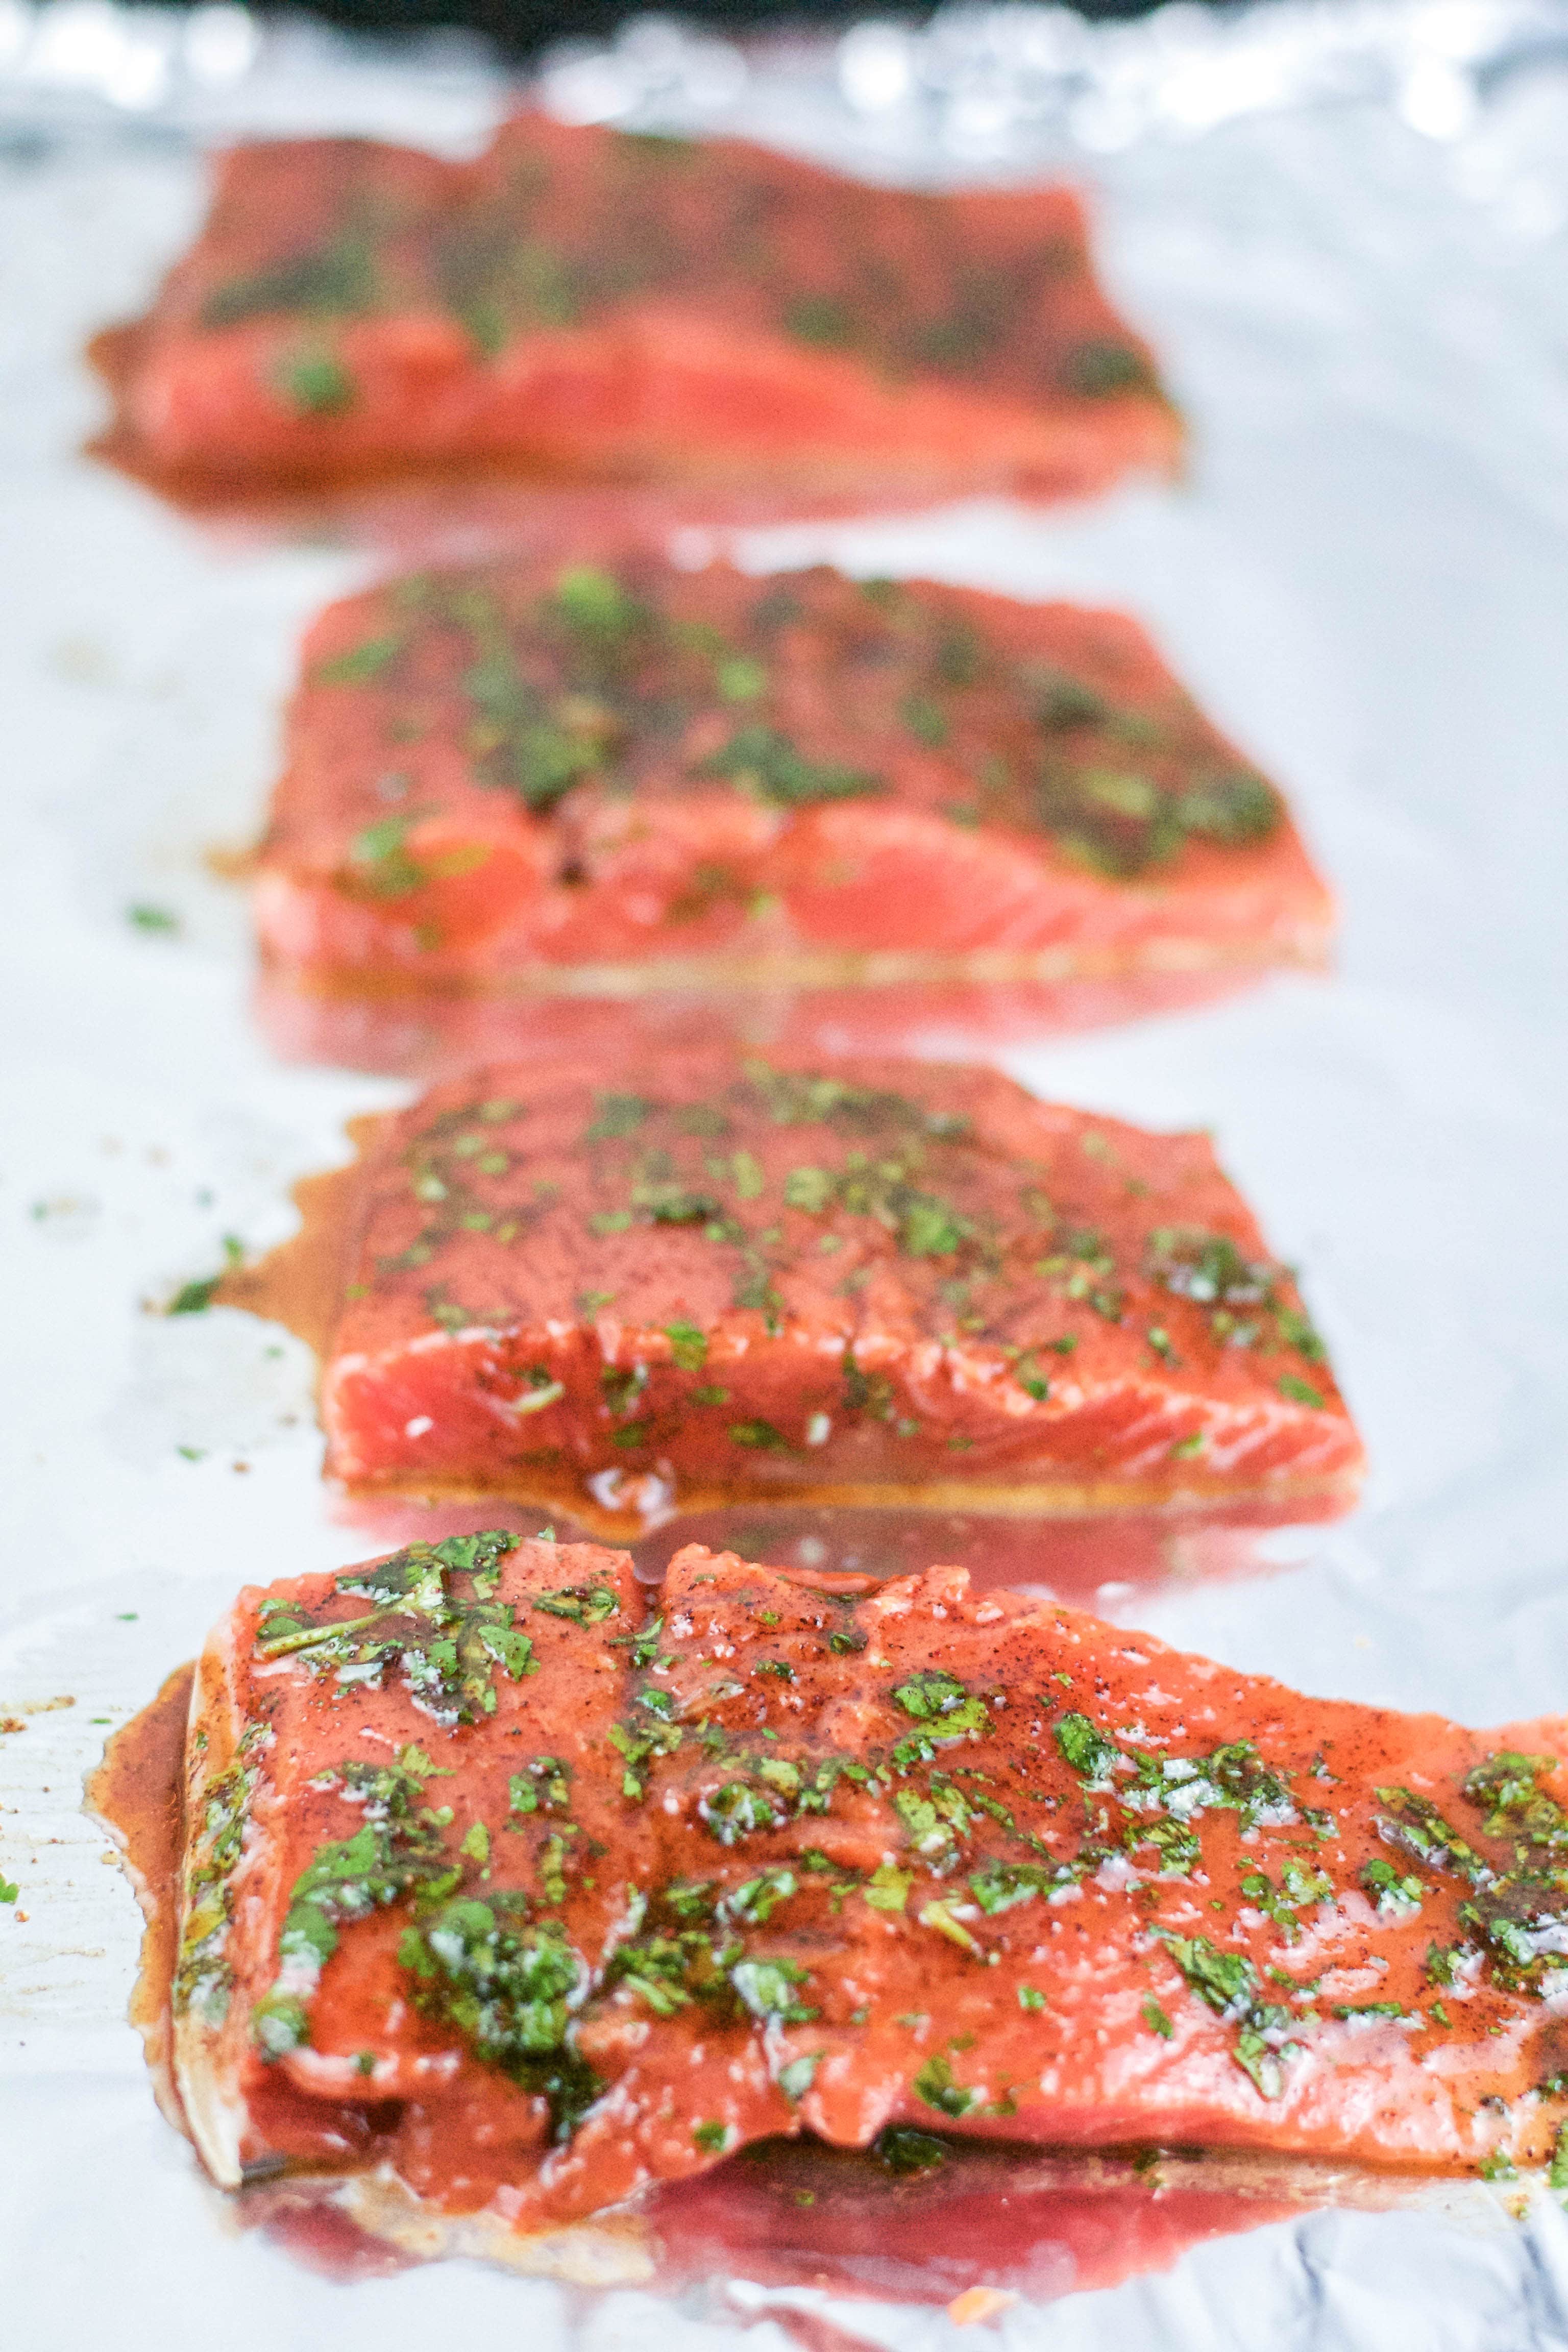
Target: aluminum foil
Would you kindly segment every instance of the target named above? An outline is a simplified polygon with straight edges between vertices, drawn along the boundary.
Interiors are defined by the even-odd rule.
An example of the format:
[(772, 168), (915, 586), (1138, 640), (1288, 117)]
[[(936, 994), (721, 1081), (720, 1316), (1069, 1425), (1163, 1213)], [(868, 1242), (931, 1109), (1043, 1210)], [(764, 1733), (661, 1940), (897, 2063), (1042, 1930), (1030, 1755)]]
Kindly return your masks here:
[[(758, 568), (811, 558), (1111, 602), (1141, 614), (1223, 723), (1285, 782), (1344, 901), (1338, 976), (1282, 982), (1205, 1013), (1005, 1053), (1038, 1090), (1153, 1124), (1210, 1124), (1279, 1252), (1300, 1262), (1373, 1454), (1366, 1503), (1348, 1522), (1268, 1538), (1269, 1574), (1100, 1596), (1106, 1614), (1311, 1690), (1495, 1723), (1568, 1706), (1568, 8), (1542, 0), (1279, 5), (1237, 14), (1170, 6), (1139, 25), (1089, 27), (1066, 9), (1005, 5), (739, 48), (654, 19), (548, 61), (545, 100), (573, 119), (749, 131), (880, 176), (948, 180), (1067, 170), (1096, 191), (1103, 264), (1121, 299), (1158, 342), (1195, 427), (1191, 481), (1046, 514), (998, 503), (746, 534), (737, 551)], [(646, 2352), (786, 2351), (772, 2294), (735, 2281), (675, 2305), (630, 2290), (591, 2301), (463, 2263), (339, 2288), (232, 2224), (154, 2107), (124, 2011), (140, 1927), (129, 1889), (79, 1801), (82, 1771), (246, 1581), (341, 1564), (359, 1547), (321, 1493), (307, 1351), (285, 1334), (223, 1311), (168, 1320), (154, 1310), (181, 1279), (216, 1267), (226, 1233), (259, 1250), (289, 1230), (288, 1183), (341, 1153), (343, 1118), (402, 1097), (391, 1081), (269, 1061), (250, 1018), (244, 906), (208, 859), (253, 831), (267, 790), (294, 632), (316, 604), (362, 580), (374, 555), (318, 533), (226, 534), (183, 520), (78, 453), (100, 410), (77, 352), (93, 326), (135, 309), (199, 217), (202, 146), (239, 131), (362, 129), (471, 151), (509, 98), (503, 76), (466, 39), (387, 52), (217, 5), (182, 17), (89, 0), (0, 1), (0, 772), (6, 786), (5, 1087), (0, 1097), (5, 1572), (0, 1608), (0, 2335), (36, 2352), (210, 2340), (230, 2352), (396, 2352), (437, 2339)], [(1205, 2246), (1168, 2272), (993, 2317), (1005, 2350), (1522, 2352), (1568, 2344), (1568, 2222), (1538, 2186), (1498, 2183), (1431, 2211), (1328, 2213)], [(955, 2352), (963, 2339), (942, 2311), (793, 2297), (890, 2352)]]

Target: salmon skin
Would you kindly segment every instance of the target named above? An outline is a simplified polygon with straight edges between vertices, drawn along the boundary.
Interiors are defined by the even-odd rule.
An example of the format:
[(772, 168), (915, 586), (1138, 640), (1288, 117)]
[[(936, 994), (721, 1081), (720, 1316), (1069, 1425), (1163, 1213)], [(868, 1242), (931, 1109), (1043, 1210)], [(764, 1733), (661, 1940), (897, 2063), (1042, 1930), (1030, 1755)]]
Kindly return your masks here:
[(1093, 493), (1131, 467), (1173, 468), (1183, 436), (1147, 347), (1114, 312), (1094, 278), (1081, 203), (1068, 189), (936, 194), (872, 187), (738, 142), (693, 142), (563, 125), (533, 112), (509, 122), (476, 163), (353, 139), (279, 142), (238, 147), (221, 159), (208, 221), (142, 320), (100, 337), (93, 354), (117, 395), (117, 431), (138, 463), (170, 476), (270, 484), (473, 460), (647, 478), (759, 479), (805, 487), (1015, 488), (1047, 495)]
[(310, 631), (288, 723), (286, 764), (259, 856), (255, 910), (270, 965), (323, 989), (373, 993), (751, 992), (785, 987), (1185, 976), (1323, 961), (1332, 908), (1277, 791), (1204, 719), (1131, 620), (1060, 604), (1039, 606), (931, 583), (853, 582), (826, 567), (758, 581), (722, 564), (687, 572), (643, 552), (613, 565), (528, 562), (421, 574), (328, 608)]
[(193, 1691), (174, 2041), (178, 2087), (206, 2166), (225, 2185), (289, 2172), (339, 2176), (378, 2225), (437, 2245), (442, 2219), (476, 2224), (458, 2242), (553, 2259), (574, 2226), (761, 2138), (805, 2134), (911, 2170), (941, 2160), (951, 2135), (1076, 2148), (1180, 2144), (1489, 2177), (1554, 2157), (1567, 2098), (1568, 1725), (1560, 1719), (1483, 1736), (1433, 1717), (1309, 1698), (1053, 1604), (970, 1589), (948, 1568), (872, 1590), (688, 1548), (646, 1596), (626, 1555), (492, 1532), (243, 1593), (206, 1645)]
[(353, 1489), (522, 1496), (616, 1533), (684, 1508), (759, 1498), (1070, 1514), (1155, 1507), (1208, 1512), (1246, 1504), (1266, 1515), (1347, 1507), (1359, 1483), (1363, 1449), (1299, 1293), (1199, 1134), (1160, 1135), (1037, 1100), (998, 1073), (915, 1062), (844, 1062), (826, 1072), (725, 1055), (672, 1058), (616, 1080), (599, 1072), (494, 1067), (441, 1087), (371, 1132), (349, 1210), (341, 1313), (326, 1352), (320, 1396), (329, 1473)]

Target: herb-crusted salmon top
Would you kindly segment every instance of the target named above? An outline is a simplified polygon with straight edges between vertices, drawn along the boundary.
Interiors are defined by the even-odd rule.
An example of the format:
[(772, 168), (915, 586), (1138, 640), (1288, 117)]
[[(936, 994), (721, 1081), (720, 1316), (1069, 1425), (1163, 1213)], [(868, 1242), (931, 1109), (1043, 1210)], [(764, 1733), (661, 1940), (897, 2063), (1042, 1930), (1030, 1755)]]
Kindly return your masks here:
[(1561, 1721), (1483, 1736), (1439, 1719), (1308, 1698), (1053, 1605), (970, 1592), (961, 1571), (939, 1570), (870, 1591), (689, 1548), (644, 1601), (623, 1556), (492, 1533), (241, 1596), (202, 1660), (193, 1715), (183, 1951), (175, 1993), (180, 2086), (214, 2170), (389, 2168), (416, 2195), (531, 2232), (596, 2211), (758, 2137), (805, 2130), (850, 2147), (905, 2128), (1078, 2146), (1178, 2141), (1456, 2171), (1546, 2162), (1568, 2109), (1563, 2021), (1568, 1780)]
[(153, 464), (245, 478), (489, 456), (659, 473), (1027, 482), (1047, 489), (1092, 489), (1131, 465), (1170, 465), (1181, 435), (1145, 346), (1114, 313), (1092, 274), (1081, 205), (1068, 190), (941, 194), (874, 188), (737, 142), (691, 142), (566, 126), (530, 114), (503, 126), (489, 153), (471, 165), (353, 140), (283, 142), (241, 148), (224, 159), (207, 225), (137, 328), (110, 339), (103, 362), (119, 383), (123, 421)]
[(277, 962), (340, 987), (561, 988), (584, 970), (641, 970), (642, 984), (722, 981), (738, 985), (970, 973), (991, 977), (1186, 971), (1321, 958), (1331, 909), (1279, 793), (1208, 722), (1128, 618), (920, 582), (852, 581), (826, 567), (758, 581), (720, 563), (695, 572), (636, 554), (610, 565), (529, 562), (417, 575), (331, 608), (311, 629), (289, 724), (288, 760), (261, 853), (258, 908), (263, 944)]
[(1362, 1449), (1290, 1273), (1273, 1259), (1203, 1135), (1161, 1136), (1036, 1100), (999, 1074), (912, 1062), (845, 1063), (825, 1070), (714, 1055), (671, 1059), (625, 1076), (497, 1067), (441, 1088), (377, 1130), (356, 1183), (343, 1304), (321, 1386), (331, 1471), (352, 1485), (525, 1493), (579, 1512), (630, 1510), (639, 1488), (665, 1504), (765, 1492), (1067, 1511), (1155, 1503), (1343, 1504), (1354, 1491)]

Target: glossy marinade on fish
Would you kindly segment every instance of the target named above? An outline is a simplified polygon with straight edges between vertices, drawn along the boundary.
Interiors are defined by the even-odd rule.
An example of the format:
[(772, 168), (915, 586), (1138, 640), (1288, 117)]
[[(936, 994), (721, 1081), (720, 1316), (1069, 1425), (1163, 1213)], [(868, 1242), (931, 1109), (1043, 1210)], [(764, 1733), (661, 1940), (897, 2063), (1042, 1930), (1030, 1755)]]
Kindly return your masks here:
[(493, 1532), (242, 1593), (198, 1662), (190, 1717), (174, 2010), (174, 2080), (205, 2162), (223, 2184), (293, 2175), (330, 2179), (367, 2225), (426, 2252), (458, 2244), (546, 2269), (614, 2259), (571, 2250), (578, 2224), (635, 2216), (645, 2191), (710, 2168), (750, 2142), (795, 2137), (934, 2163), (953, 2137), (1066, 2148), (1249, 2148), (1414, 2173), (1501, 2173), (1552, 2160), (1564, 2112), (1565, 1727), (1558, 1720), (1481, 1735), (1436, 1717), (1311, 1698), (1048, 1602), (972, 1591), (952, 1569), (883, 1585), (784, 1572), (689, 1547), (656, 1594), (637, 1586), (626, 1555)]
[[(628, 1535), (679, 1511), (751, 1499), (1066, 1516), (1137, 1510), (1270, 1519), (1321, 1517), (1348, 1507), (1359, 1488), (1363, 1450), (1292, 1273), (1275, 1259), (1204, 1134), (1162, 1134), (1037, 1100), (1000, 1073), (930, 1063), (849, 1060), (822, 1069), (724, 1053), (675, 1056), (632, 1070), (492, 1066), (434, 1090), (409, 1110), (359, 1126), (363, 1157), (332, 1183), (329, 1226), (304, 1242), (322, 1261), (308, 1326), (320, 1352), (327, 1474), (357, 1493), (522, 1497), (595, 1528)], [(223, 1283), (225, 1302), (288, 1313), (267, 1265)]]

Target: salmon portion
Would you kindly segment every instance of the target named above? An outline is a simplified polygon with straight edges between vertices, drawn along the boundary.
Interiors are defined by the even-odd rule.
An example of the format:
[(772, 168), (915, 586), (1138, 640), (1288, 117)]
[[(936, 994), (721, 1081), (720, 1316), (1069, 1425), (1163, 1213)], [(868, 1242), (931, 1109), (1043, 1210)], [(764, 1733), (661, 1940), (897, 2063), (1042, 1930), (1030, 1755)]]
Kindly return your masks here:
[(372, 994), (739, 992), (797, 986), (1175, 979), (1324, 961), (1332, 906), (1278, 793), (1205, 719), (1129, 618), (922, 583), (853, 582), (826, 567), (758, 581), (722, 564), (687, 572), (643, 552), (609, 566), (538, 560), (416, 575), (330, 607), (310, 630), (288, 722), (286, 763), (259, 854), (255, 910), (263, 953), (273, 968), (319, 989)]
[(951, 2135), (1067, 2148), (1178, 2144), (1487, 2177), (1552, 2158), (1568, 2105), (1568, 1761), (1562, 1719), (1483, 1736), (1441, 1719), (1309, 1698), (1053, 1604), (971, 1591), (951, 1568), (883, 1586), (784, 1572), (690, 1547), (675, 1558), (661, 1593), (640, 1596), (625, 1555), (491, 1533), (242, 1594), (201, 1660), (194, 1689), (175, 2044), (177, 2083), (205, 2163), (226, 2185), (289, 2171), (360, 2180), (363, 2211), (434, 2222), (462, 2217), (523, 2249), (714, 2164), (749, 2141), (805, 2134), (910, 2170), (940, 2160)]
[(117, 396), (117, 432), (140, 463), (163, 474), (271, 484), (474, 460), (649, 478), (764, 479), (825, 489), (872, 481), (915, 489), (988, 486), (1059, 496), (1095, 492), (1131, 467), (1172, 469), (1183, 436), (1147, 347), (1115, 312), (1095, 279), (1081, 202), (1068, 189), (938, 194), (872, 187), (736, 141), (699, 143), (563, 125), (533, 112), (508, 122), (476, 163), (352, 139), (243, 145), (221, 159), (208, 221), (142, 320), (100, 338), (93, 355)]
[(914, 1062), (844, 1062), (825, 1072), (723, 1055), (676, 1057), (616, 1079), (596, 1071), (494, 1067), (441, 1087), (370, 1130), (348, 1204), (340, 1315), (325, 1349), (321, 1396), (329, 1474), (353, 1490), (519, 1496), (612, 1530), (718, 1502), (760, 1498), (1068, 1514), (1140, 1508), (1321, 1512), (1348, 1506), (1360, 1480), (1363, 1449), (1299, 1292), (1199, 1134), (1160, 1135), (1037, 1100), (995, 1072)]

